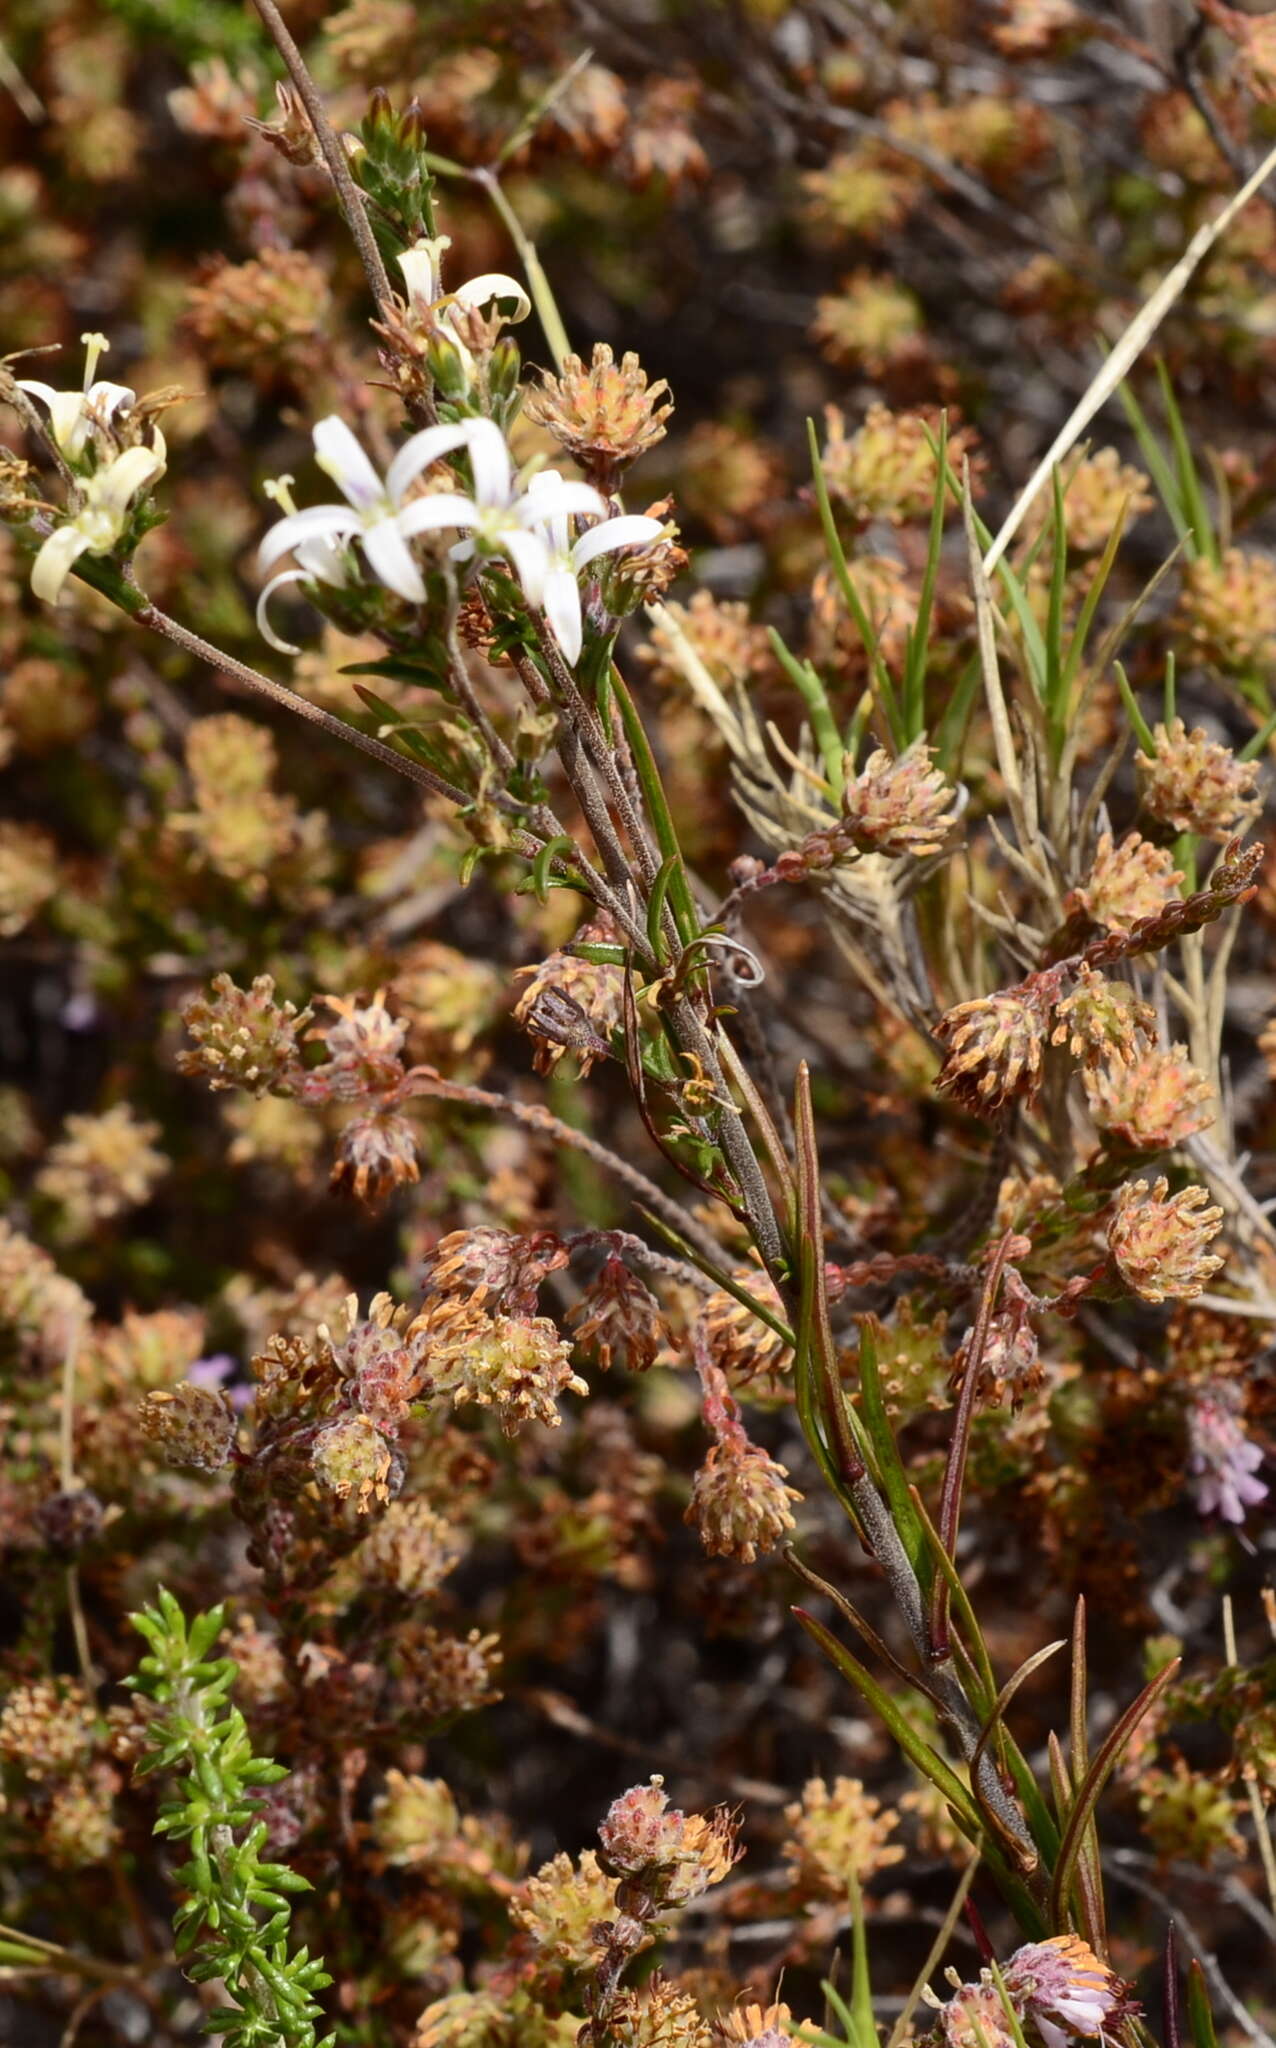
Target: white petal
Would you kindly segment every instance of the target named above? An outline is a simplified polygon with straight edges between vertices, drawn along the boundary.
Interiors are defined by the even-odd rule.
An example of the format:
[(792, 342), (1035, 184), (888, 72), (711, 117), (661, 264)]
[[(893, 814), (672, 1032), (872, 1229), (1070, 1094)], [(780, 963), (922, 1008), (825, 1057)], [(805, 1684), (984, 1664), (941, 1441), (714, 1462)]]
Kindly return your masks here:
[(520, 514), (546, 541), (552, 554), (565, 561), (570, 558), (570, 543), (567, 511), (561, 505), (561, 494), (565, 481), (557, 472), (547, 470), (536, 473), (529, 481), (524, 503), (528, 509)]
[(407, 487), (421, 472), (440, 459), (464, 447), (470, 439), (470, 428), (473, 423), (469, 421), (427, 428), (412, 436), (396, 454), (387, 473), (386, 488), (392, 503), (397, 507)]
[(382, 482), (361, 444), (347, 424), (336, 415), (329, 415), (314, 425), (313, 440), (317, 464), (336, 484), (351, 505), (362, 511), (368, 511), (384, 498), (385, 492)]
[(478, 308), (496, 301), (514, 300), (517, 310), (504, 316), (512, 323), (520, 322), (530, 314), (531, 302), (523, 286), (507, 274), (485, 273), (461, 285), (452, 296), (463, 306)]
[(409, 300), (428, 306), (439, 296), (438, 242), (422, 238), (396, 258), (404, 279)]
[(660, 522), (645, 515), (621, 515), (608, 520), (584, 533), (575, 543), (571, 557), (574, 568), (579, 570), (602, 554), (624, 547), (658, 538), (663, 530)]
[[(600, 494), (590, 485), (565, 480), (555, 472), (545, 472), (531, 480), (527, 494), (520, 498), (513, 509), (522, 524), (530, 523), (545, 517), (547, 493), (545, 487), (551, 475), (556, 476), (552, 509), (557, 513), (603, 517), (606, 512), (606, 504)], [(541, 489), (534, 491), (532, 487), (539, 484)]]
[(256, 621), (259, 633), (273, 649), (284, 654), (295, 655), (301, 652), (299, 648), (279, 637), (270, 626), (267, 610), (269, 599), (276, 590), (285, 585), (311, 580), (306, 571), (299, 569), (281, 571), (265, 585), (258, 597), (256, 608)]
[(56, 605), (75, 561), (90, 548), (90, 539), (71, 523), (57, 529), (44, 541), (35, 558), (31, 574), (31, 588), (36, 597), (49, 604)]
[(93, 478), (91, 493), (94, 503), (113, 517), (122, 519), (133, 497), (157, 480), (164, 473), (165, 461), (162, 451), (141, 446), (135, 446), (123, 452)]
[(358, 532), (360, 521), (355, 512), (336, 505), (314, 507), (289, 515), (271, 527), (261, 541), (258, 552), (258, 566), (264, 570), (300, 543), (322, 537), (348, 537)]
[(105, 380), (92, 384), (86, 396), (86, 403), (105, 420), (109, 421), (119, 409), (130, 409), (136, 403), (136, 393), (132, 388)]
[(425, 584), (407, 543), (394, 518), (389, 516), (364, 527), (360, 537), (364, 553), (373, 572), (382, 583), (409, 602), (420, 603), (426, 598)]
[(532, 533), (509, 530), (500, 536), (500, 551), (508, 556), (515, 569), (527, 600), (532, 606), (540, 606), (545, 583), (551, 567), (550, 557), (543, 541)]
[(494, 423), (486, 419), (463, 422), (467, 429), (466, 441), (469, 452), (477, 502), (480, 506), (503, 509), (509, 505), (512, 494), (512, 465), (505, 439)]
[(414, 501), (395, 516), (399, 530), (406, 538), (427, 531), (450, 527), (464, 528), (473, 525), (480, 516), (479, 509), (470, 499), (455, 493), (437, 493)]
[(50, 419), (53, 436), (58, 446), (69, 454), (76, 455), (80, 452), (87, 437), (87, 423), (84, 417), (85, 399), (83, 393), (59, 392), (52, 395), (50, 406)]
[(552, 568), (545, 578), (542, 603), (548, 623), (569, 664), (574, 665), (580, 656), (583, 637), (582, 612), (579, 589), (574, 572), (569, 568)]
[(298, 569), (304, 577), (343, 588), (348, 586), (350, 579), (348, 554), (344, 543), (327, 536), (298, 543), (293, 551)]
[(28, 379), (16, 379), (17, 388), (39, 399), (52, 411), (53, 405), (59, 394), (54, 388), (38, 380)]

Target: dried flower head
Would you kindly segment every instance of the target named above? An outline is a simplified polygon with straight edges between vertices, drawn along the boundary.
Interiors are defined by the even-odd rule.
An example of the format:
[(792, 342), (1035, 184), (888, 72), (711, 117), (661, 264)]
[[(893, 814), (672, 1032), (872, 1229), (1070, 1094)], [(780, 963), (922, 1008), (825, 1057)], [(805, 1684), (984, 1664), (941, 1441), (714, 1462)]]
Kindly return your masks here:
[(400, 1649), (401, 1691), (409, 1703), (413, 1723), (449, 1721), (495, 1702), (502, 1697), (495, 1677), (503, 1659), (498, 1636), (472, 1629), (464, 1637), (445, 1634), (428, 1625), (414, 1634)]
[[(734, 1295), (720, 1289), (706, 1298), (693, 1326), (692, 1338), (697, 1357), (702, 1344), (708, 1357), (721, 1368), (732, 1387), (744, 1385), (782, 1390), (792, 1362), (792, 1353), (781, 1335), (758, 1317)], [(783, 1306), (773, 1282), (753, 1264), (737, 1267), (734, 1277), (759, 1300), (783, 1315)]]
[(4, 1332), (0, 1355), (15, 1349), (21, 1364), (39, 1367), (61, 1363), (75, 1334), (89, 1323), (92, 1312), (90, 1302), (76, 1283), (60, 1274), (51, 1256), (0, 1218), (0, 1332)]
[(1118, 847), (1109, 833), (1104, 833), (1099, 841), (1090, 874), (1069, 899), (1097, 923), (1111, 929), (1127, 930), (1141, 918), (1156, 915), (1178, 897), (1183, 874), (1173, 866), (1172, 853), (1145, 840), (1137, 833), (1127, 834)]
[(0, 821), (0, 938), (12, 938), (25, 929), (55, 895), (59, 887), (60, 871), (57, 849), (50, 836), (38, 827), (7, 819)]
[(1197, 1869), (1208, 1870), (1224, 1858), (1232, 1860), (1244, 1855), (1244, 1842), (1239, 1826), (1244, 1810), (1227, 1787), (1205, 1771), (1193, 1770), (1181, 1756), (1176, 1756), (1168, 1769), (1144, 1769), (1139, 1776), (1138, 1801), (1143, 1826), (1159, 1857), (1188, 1863)]
[(1230, 748), (1210, 739), (1201, 727), (1188, 732), (1181, 718), (1175, 718), (1168, 727), (1159, 723), (1153, 730), (1154, 751), (1151, 756), (1141, 751), (1134, 758), (1141, 801), (1149, 813), (1164, 824), (1222, 842), (1242, 831), (1261, 809), (1261, 799), (1255, 787), (1257, 763), (1239, 760)]
[(385, 1007), (384, 990), (377, 990), (370, 1002), (364, 1003), (357, 997), (322, 996), (323, 1005), (335, 1014), (335, 1022), (314, 1027), (309, 1036), (322, 1039), (329, 1054), (329, 1065), (315, 1070), (307, 1079), (317, 1096), (324, 1087), (338, 1099), (353, 1099), (360, 1094), (392, 1089), (402, 1077), (401, 1052), (408, 1028), (406, 1020), (394, 1019)]
[[(617, 1880), (602, 1870), (595, 1852), (586, 1848), (576, 1864), (562, 1851), (526, 1880), (510, 1902), (511, 1916), (532, 1941), (538, 1960), (573, 1970), (583, 1970), (596, 1960), (599, 1946), (594, 1933), (600, 1923), (611, 1918), (616, 1910)], [(648, 1945), (652, 1936), (644, 1933), (642, 1946)]]
[(1242, 676), (1269, 672), (1276, 658), (1276, 562), (1267, 556), (1233, 547), (1226, 549), (1217, 565), (1206, 555), (1185, 567), (1175, 624), (1197, 657), (1225, 674)]
[(391, 1503), (369, 1535), (362, 1541), (354, 1557), (355, 1568), (363, 1580), (390, 1588), (413, 1599), (426, 1599), (436, 1591), (464, 1554), (465, 1540), (451, 1522), (434, 1510), (426, 1500), (420, 1497)]
[(1237, 1381), (1217, 1380), (1196, 1392), (1187, 1410), (1190, 1484), (1197, 1511), (1203, 1515), (1218, 1514), (1223, 1520), (1238, 1525), (1244, 1521), (1247, 1509), (1267, 1498), (1268, 1486), (1256, 1476), (1264, 1461), (1263, 1449), (1246, 1436), (1243, 1419), (1243, 1392)]
[(212, 367), (244, 372), (265, 385), (281, 377), (298, 382), (312, 376), (323, 361), (323, 336), (331, 326), (331, 294), (327, 278), (312, 256), (300, 250), (267, 248), (256, 258), (237, 264), (219, 258), (191, 290), (187, 318)]
[(768, 444), (736, 426), (709, 419), (695, 426), (683, 449), (680, 472), (680, 502), (688, 514), (702, 521), (716, 538), (725, 543), (740, 540), (756, 526), (783, 492), (784, 472), (780, 457)]
[(577, 355), (567, 356), (557, 376), (544, 372), (540, 388), (529, 391), (523, 408), (528, 419), (546, 428), (605, 494), (614, 492), (626, 467), (666, 435), (665, 422), (673, 409), (666, 380), (650, 385), (635, 353), (626, 353), (617, 367), (610, 345), (596, 342), (588, 369)]
[(178, 1054), (176, 1063), (181, 1073), (205, 1078), (213, 1091), (240, 1087), (259, 1097), (275, 1090), (289, 1094), (302, 1074), (299, 1035), (314, 1015), (309, 1008), (299, 1012), (292, 1002), (276, 1003), (273, 976), (256, 976), (248, 990), (241, 990), (227, 973), (215, 976), (209, 992), (189, 999), (181, 1011), (183, 1024), (196, 1046)]
[(660, 1305), (645, 1284), (630, 1272), (622, 1259), (611, 1253), (568, 1316), (579, 1349), (596, 1357), (603, 1370), (609, 1370), (616, 1355), (633, 1371), (649, 1370), (667, 1341), (668, 1333)]
[[(829, 404), (825, 409), (827, 439), (821, 458), (829, 493), (862, 525), (881, 518), (895, 525), (929, 516), (938, 486), (938, 465), (934, 447), (935, 425), (918, 414), (895, 413), (876, 402), (870, 405), (861, 426), (848, 436), (845, 416), (839, 407)], [(948, 435), (947, 452), (957, 474), (972, 452), (972, 436), (968, 430), (956, 429)]]
[(92, 1753), (94, 1734), (94, 1710), (81, 1685), (42, 1679), (13, 1687), (0, 1710), (0, 1758), (18, 1766), (26, 1779), (35, 1783), (80, 1774)]
[(1072, 992), (1058, 1003), (1053, 1014), (1057, 1021), (1051, 1036), (1052, 1045), (1066, 1045), (1074, 1058), (1080, 1060), (1086, 1072), (1128, 1067), (1146, 1051), (1147, 1040), (1155, 1037), (1155, 1015), (1150, 1006), (1142, 1002), (1128, 984), (1108, 979), (1083, 963)]
[(882, 750), (874, 750), (860, 774), (847, 783), (841, 804), (847, 834), (857, 850), (895, 857), (931, 855), (940, 851), (957, 823), (957, 793), (941, 771), (931, 766), (933, 751), (924, 740), (916, 740), (895, 760)]
[(421, 1176), (417, 1157), (418, 1132), (409, 1118), (397, 1112), (383, 1109), (353, 1118), (341, 1131), (330, 1177), (333, 1186), (348, 1187), (358, 1200), (373, 1208), (398, 1187), (416, 1183)]
[(790, 1504), (803, 1496), (787, 1484), (787, 1469), (736, 1429), (711, 1446), (695, 1477), (691, 1500), (684, 1519), (697, 1528), (703, 1546), (710, 1555), (727, 1556), (746, 1564), (754, 1562), (759, 1552), (769, 1552), (785, 1541), (795, 1526)]
[(229, 1463), (236, 1430), (235, 1412), (222, 1390), (187, 1382), (171, 1391), (155, 1390), (144, 1395), (137, 1411), (143, 1435), (159, 1446), (167, 1463), (207, 1471), (217, 1471)]
[(853, 1883), (862, 1886), (875, 1872), (901, 1860), (904, 1849), (888, 1840), (898, 1824), (898, 1815), (867, 1792), (860, 1780), (838, 1775), (831, 1786), (821, 1777), (807, 1780), (800, 1801), (786, 1807), (784, 1816), (789, 1831), (783, 1850), (794, 1886), (807, 1896), (833, 1896), (844, 1900)]
[(585, 1395), (589, 1387), (571, 1369), (571, 1345), (546, 1317), (490, 1316), (480, 1311), (440, 1330), (430, 1355), (430, 1371), (435, 1390), (459, 1403), (472, 1402), (494, 1409), (504, 1434), (512, 1436), (528, 1421), (555, 1428), (563, 1420), (556, 1401), (565, 1391)]
[[(518, 970), (519, 977), (528, 977), (514, 1008), (514, 1018), (536, 1039), (535, 1064), (538, 1072), (551, 1072), (569, 1049), (578, 1061), (581, 1075), (588, 1075), (597, 1060), (608, 1054), (612, 1034), (621, 1027), (624, 1004), (624, 969), (619, 965), (591, 961), (567, 950), (557, 950), (536, 966)], [(588, 924), (579, 930), (573, 944), (613, 941), (615, 936), (611, 927)], [(546, 1006), (551, 1001), (558, 1003), (558, 1010)]]
[(796, 2038), (792, 2032), (792, 2014), (786, 2003), (773, 2003), (764, 2008), (755, 2003), (748, 2003), (718, 2017), (715, 2034), (725, 2048), (787, 2048)]
[(520, 1236), (485, 1225), (452, 1232), (441, 1238), (421, 1264), (421, 1280), (426, 1293), (464, 1299), (489, 1311), (531, 1316), (535, 1311), (539, 1288), (548, 1275), (566, 1266), (570, 1255), (555, 1233), (546, 1230)]
[(884, 154), (876, 143), (868, 142), (834, 154), (822, 168), (807, 173), (803, 180), (811, 220), (818, 228), (871, 241), (882, 237), (900, 224), (920, 190), (916, 168), (902, 159), (883, 160)]
[[(1156, 501), (1144, 472), (1122, 462), (1116, 450), (1106, 447), (1077, 463), (1066, 480), (1064, 491), (1064, 524), (1070, 552), (1090, 554), (1106, 546), (1122, 513), (1130, 523), (1152, 508)], [(1051, 523), (1049, 494), (1040, 499), (1026, 523), (1032, 533)]]
[(431, 1780), (392, 1769), (387, 1772), (384, 1791), (372, 1802), (372, 1833), (377, 1846), (391, 1865), (427, 1864), (439, 1858), (459, 1833), (460, 1819), (453, 1796), (443, 1779)]
[(1225, 1258), (1206, 1249), (1222, 1226), (1223, 1211), (1212, 1204), (1206, 1188), (1191, 1185), (1170, 1197), (1168, 1180), (1161, 1176), (1150, 1190), (1145, 1179), (1126, 1184), (1119, 1190), (1107, 1234), (1108, 1251), (1122, 1280), (1140, 1298), (1156, 1305), (1168, 1299), (1189, 1300), (1201, 1294), (1208, 1279), (1225, 1264)]
[(614, 1800), (598, 1830), (606, 1863), (617, 1875), (641, 1882), (642, 1887), (660, 1906), (686, 1904), (726, 1877), (743, 1852), (737, 1844), (737, 1824), (723, 1807), (707, 1815), (687, 1814), (670, 1806), (662, 1775), (656, 1774), (647, 1784), (634, 1787)]
[(812, 332), (827, 358), (837, 365), (862, 366), (870, 374), (878, 374), (904, 356), (924, 350), (924, 317), (917, 297), (892, 275), (860, 269), (842, 279), (838, 292), (820, 297)]
[(1186, 1046), (1176, 1045), (1168, 1050), (1148, 1048), (1129, 1062), (1085, 1074), (1085, 1086), (1090, 1109), (1098, 1127), (1110, 1137), (1137, 1150), (1166, 1150), (1213, 1123), (1216, 1108), (1210, 1083), (1188, 1059)]
[(346, 1411), (317, 1429), (311, 1451), (311, 1469), (320, 1487), (343, 1501), (353, 1495), (360, 1513), (368, 1511), (374, 1502), (388, 1503), (397, 1487), (395, 1464), (390, 1447), (369, 1416)]
[(1050, 1010), (1030, 981), (1013, 988), (957, 1005), (938, 1020), (934, 1034), (949, 1047), (934, 1087), (976, 1115), (990, 1116), (1017, 1099), (1031, 1104), (1038, 1092)]
[(612, 2002), (607, 2021), (607, 2039), (616, 2048), (713, 2048), (713, 2036), (694, 1993), (675, 1986), (656, 1976), (641, 1990), (621, 1991)]
[(687, 687), (679, 639), (687, 640), (694, 654), (719, 687), (747, 686), (756, 678), (770, 671), (773, 663), (765, 626), (751, 621), (747, 604), (717, 599), (704, 589), (696, 591), (688, 604), (672, 601), (665, 606), (672, 624), (659, 620), (652, 625), (650, 638), (639, 645), (638, 658), (648, 667), (657, 686), (685, 696)]
[(51, 1146), (36, 1181), (41, 1193), (62, 1205), (66, 1232), (78, 1238), (88, 1234), (93, 1225), (147, 1202), (170, 1163), (152, 1142), (160, 1136), (160, 1125), (137, 1117), (126, 1102), (98, 1115), (72, 1114), (65, 1119), (64, 1135)]

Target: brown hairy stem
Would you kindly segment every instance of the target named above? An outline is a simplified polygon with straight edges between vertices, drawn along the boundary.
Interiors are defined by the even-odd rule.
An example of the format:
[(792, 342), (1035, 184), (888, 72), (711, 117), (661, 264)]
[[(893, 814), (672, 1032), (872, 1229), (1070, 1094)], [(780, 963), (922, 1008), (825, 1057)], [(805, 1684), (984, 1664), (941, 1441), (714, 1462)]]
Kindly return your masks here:
[(351, 174), (347, 155), (330, 121), (322, 97), (274, 0), (253, 0), (257, 11), (283, 61), (309, 118), (319, 148), (331, 176), (341, 210), (355, 244), (380, 318), (385, 319), (395, 311), (395, 298), (385, 266), (371, 228), (364, 199)]

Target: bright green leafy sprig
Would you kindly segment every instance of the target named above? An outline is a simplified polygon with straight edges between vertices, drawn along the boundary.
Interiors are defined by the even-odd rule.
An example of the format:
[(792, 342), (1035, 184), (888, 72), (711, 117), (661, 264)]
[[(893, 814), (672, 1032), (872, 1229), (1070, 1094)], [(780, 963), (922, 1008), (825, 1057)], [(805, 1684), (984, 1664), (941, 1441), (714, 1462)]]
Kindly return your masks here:
[(161, 1587), (156, 1604), (130, 1618), (151, 1648), (128, 1683), (160, 1706), (149, 1732), (151, 1751), (139, 1772), (181, 1771), (177, 1797), (162, 1805), (155, 1832), (189, 1844), (190, 1860), (175, 1873), (175, 1882), (190, 1895), (174, 1916), (175, 1950), (192, 1982), (220, 1979), (234, 2004), (213, 2010), (203, 2024), (232, 2048), (316, 2048), (315, 2021), (322, 2013), (313, 1995), (333, 1980), (305, 1948), (289, 1956), (290, 1894), (310, 1889), (308, 1881), (287, 1866), (258, 1860), (268, 1832), (252, 1794), (288, 1776), (284, 1766), (253, 1755), (243, 1715), (225, 1699), (238, 1670), (232, 1659), (208, 1659), (226, 1619), (221, 1606), (196, 1617), (188, 1624), (175, 1598)]

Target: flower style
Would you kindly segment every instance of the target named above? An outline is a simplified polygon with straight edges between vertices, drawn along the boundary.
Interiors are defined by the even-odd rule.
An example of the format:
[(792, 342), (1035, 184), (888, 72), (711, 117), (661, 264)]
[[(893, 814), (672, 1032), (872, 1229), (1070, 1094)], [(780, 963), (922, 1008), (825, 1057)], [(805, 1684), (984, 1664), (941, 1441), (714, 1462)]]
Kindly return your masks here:
[(542, 471), (531, 478), (525, 501), (534, 532), (546, 547), (550, 563), (544, 582), (542, 602), (549, 626), (569, 663), (578, 661), (583, 643), (583, 619), (579, 583), (580, 571), (600, 556), (628, 546), (656, 540), (663, 530), (659, 521), (647, 515), (630, 514), (606, 518), (571, 542), (569, 535), (569, 515), (580, 508), (574, 501), (578, 493), (591, 487), (569, 484), (555, 471)]
[(154, 429), (154, 447), (135, 446), (126, 450), (79, 484), (79, 508), (45, 539), (35, 558), (31, 574), (31, 591), (43, 601), (55, 606), (75, 563), (85, 552), (105, 557), (118, 545), (128, 525), (133, 500), (164, 474), (166, 449), (159, 428)]
[(131, 409), (137, 397), (133, 389), (105, 380), (93, 380), (99, 357), (109, 349), (109, 342), (101, 333), (87, 332), (79, 337), (87, 352), (82, 388), (77, 391), (58, 391), (38, 379), (17, 379), (18, 388), (40, 400), (48, 409), (53, 440), (67, 461), (74, 464), (82, 457), (95, 428), (108, 428), (115, 412)]

